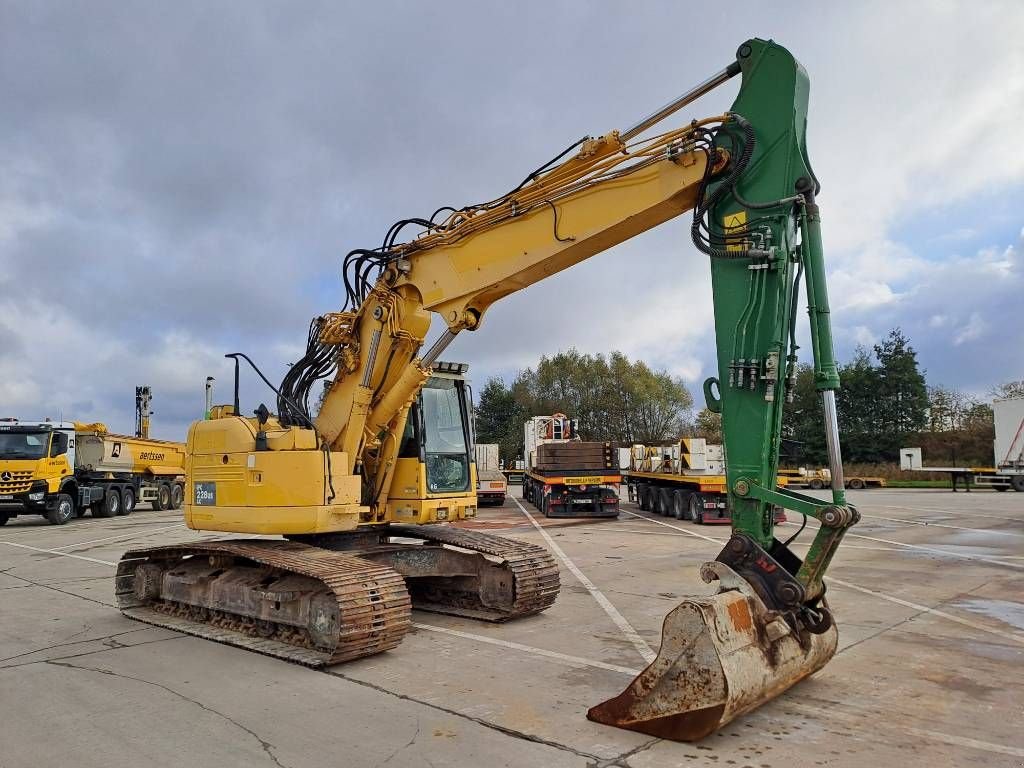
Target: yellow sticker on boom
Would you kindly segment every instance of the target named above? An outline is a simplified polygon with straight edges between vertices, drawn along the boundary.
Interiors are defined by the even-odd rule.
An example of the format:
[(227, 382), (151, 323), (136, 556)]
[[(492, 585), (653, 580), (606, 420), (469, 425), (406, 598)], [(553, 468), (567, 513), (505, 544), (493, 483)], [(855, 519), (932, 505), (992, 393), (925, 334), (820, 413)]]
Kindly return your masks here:
[[(741, 233), (746, 229), (747, 219), (746, 211), (738, 211), (740, 212), (725, 215), (723, 218), (723, 226), (725, 234)], [(727, 251), (743, 251), (745, 247), (743, 244), (733, 244), (725, 246)]]

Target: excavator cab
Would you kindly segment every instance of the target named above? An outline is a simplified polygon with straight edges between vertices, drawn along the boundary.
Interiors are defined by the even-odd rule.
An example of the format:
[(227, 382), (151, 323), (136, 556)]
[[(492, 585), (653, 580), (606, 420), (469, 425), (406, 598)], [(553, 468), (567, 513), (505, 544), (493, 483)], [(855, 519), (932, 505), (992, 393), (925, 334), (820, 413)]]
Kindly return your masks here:
[(465, 379), (466, 363), (437, 362), (432, 365), (429, 377), (410, 408), (396, 461), (395, 477), (387, 503), (387, 518), (394, 522), (427, 522), (456, 520), (476, 516), (476, 487), (475, 466), (471, 457), (472, 438), (469, 395)]

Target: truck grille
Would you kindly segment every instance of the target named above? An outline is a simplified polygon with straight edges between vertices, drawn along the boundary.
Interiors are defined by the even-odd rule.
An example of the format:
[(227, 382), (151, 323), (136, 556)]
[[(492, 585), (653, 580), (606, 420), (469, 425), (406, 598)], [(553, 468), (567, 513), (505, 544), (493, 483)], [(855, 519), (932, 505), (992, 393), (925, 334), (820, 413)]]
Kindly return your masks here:
[(31, 479), (32, 475), (31, 471), (16, 471), (10, 473), (12, 479), (5, 481), (0, 479), (0, 494), (15, 494), (24, 492), (28, 490), (31, 484)]

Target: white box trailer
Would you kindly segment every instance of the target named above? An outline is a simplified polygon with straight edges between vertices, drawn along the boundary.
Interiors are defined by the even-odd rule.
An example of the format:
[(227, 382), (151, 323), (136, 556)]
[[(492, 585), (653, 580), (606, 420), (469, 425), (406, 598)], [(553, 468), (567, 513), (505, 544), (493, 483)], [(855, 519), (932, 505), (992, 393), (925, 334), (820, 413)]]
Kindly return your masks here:
[(498, 444), (476, 444), (475, 449), (475, 458), (477, 481), (477, 493), (478, 507), (486, 503), (500, 505), (504, 504), (507, 492), (507, 479), (500, 468), (499, 448)]
[(922, 450), (918, 447), (900, 448), (901, 471), (931, 472), (949, 474), (953, 491), (957, 490), (958, 483), (962, 481), (969, 492), (972, 484), (979, 487), (989, 487), (1001, 492), (1011, 488), (1019, 492), (1024, 492), (1024, 397), (996, 399), (993, 403), (995, 438), (993, 447), (994, 453), (994, 466), (987, 467), (967, 466), (927, 466), (923, 464)]

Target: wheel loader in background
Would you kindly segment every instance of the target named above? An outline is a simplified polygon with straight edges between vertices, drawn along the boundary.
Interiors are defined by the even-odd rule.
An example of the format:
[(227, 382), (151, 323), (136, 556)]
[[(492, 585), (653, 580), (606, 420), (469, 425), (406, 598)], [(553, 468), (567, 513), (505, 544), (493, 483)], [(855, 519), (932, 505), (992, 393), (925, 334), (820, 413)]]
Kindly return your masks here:
[[(703, 385), (708, 408), (722, 414), (733, 534), (717, 558), (702, 567), (704, 581), (717, 581), (717, 594), (686, 599), (666, 617), (659, 655), (622, 694), (589, 710), (592, 720), (674, 739), (697, 740), (821, 668), (835, 652), (838, 637), (825, 598), (824, 574), (844, 534), (859, 516), (845, 500), (834, 394), (839, 382), (833, 355), (815, 178), (805, 148), (808, 78), (789, 51), (770, 41), (750, 39), (726, 68), (627, 130), (580, 139), (499, 198), (395, 222), (379, 247), (353, 250), (344, 260), (345, 307), (312, 321), (306, 352), (276, 389), (255, 369), (276, 395), (276, 416), (262, 404), (252, 417), (243, 417), (237, 391), (242, 355), (235, 353), (235, 400), (191, 427), (188, 437), (186, 521), (195, 530), (278, 535), (284, 539), (226, 539), (128, 551), (118, 567), (116, 590), (121, 610), (130, 617), (314, 666), (357, 658), (396, 647), (410, 626), (410, 609), (418, 608), (499, 621), (541, 612), (554, 602), (559, 587), (557, 567), (546, 550), (530, 544), (445, 525), (475, 515), (467, 407), (459, 372), (438, 361), (457, 333), (477, 330), (492, 303), (690, 210), (692, 241), (711, 264), (719, 374)], [(806, 286), (815, 379), (823, 400), (832, 482), (830, 502), (776, 487), (783, 404), (793, 389), (797, 361), (794, 325), (802, 281)], [(743, 78), (729, 112), (650, 135), (651, 127), (737, 74)], [(821, 523), (803, 561), (773, 535), (775, 506), (815, 518)], [(309, 411), (310, 388), (322, 377), (334, 377), (318, 413)], [(432, 312), (446, 327), (423, 353)], [(411, 225), (421, 232), (403, 243), (399, 235)]]

